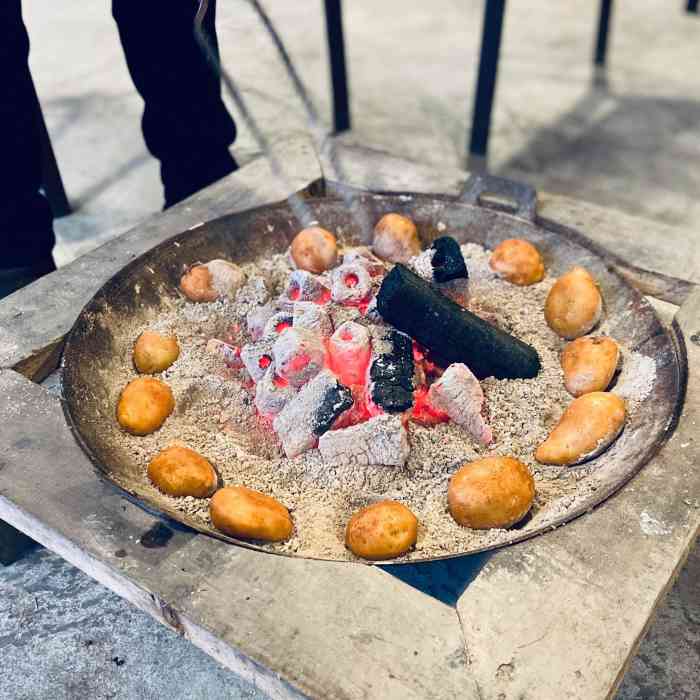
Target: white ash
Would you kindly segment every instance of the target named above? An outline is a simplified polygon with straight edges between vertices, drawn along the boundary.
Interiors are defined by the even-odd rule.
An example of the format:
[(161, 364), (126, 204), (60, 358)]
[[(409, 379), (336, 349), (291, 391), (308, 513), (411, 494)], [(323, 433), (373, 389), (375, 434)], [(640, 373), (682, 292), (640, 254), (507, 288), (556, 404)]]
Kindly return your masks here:
[(211, 276), (212, 287), (221, 296), (232, 296), (242, 287), (245, 282), (245, 274), (238, 265), (224, 260), (216, 259), (204, 264)]
[(336, 328), (348, 321), (355, 321), (362, 324), (363, 315), (357, 306), (346, 306), (333, 304), (328, 306), (328, 313), (331, 319), (334, 328)]
[(423, 251), (418, 255), (411, 258), (408, 262), (408, 266), (418, 275), (424, 279), (433, 282), (433, 270), (432, 261), (435, 251), (432, 247)]
[[(368, 298), (372, 290), (372, 281), (369, 273), (364, 265), (356, 263), (344, 264), (336, 268), (331, 271), (331, 297), (333, 301), (339, 304), (345, 304), (358, 303)], [(349, 278), (353, 279), (353, 284), (348, 283)]]
[(263, 337), (266, 325), (268, 321), (277, 311), (273, 304), (266, 304), (261, 306), (257, 306), (251, 309), (246, 315), (246, 322), (247, 328), (253, 340), (257, 340)]
[(256, 307), (265, 304), (270, 298), (264, 279), (258, 276), (253, 277), (249, 277), (246, 283), (236, 292), (236, 315), (241, 318), (245, 318), (250, 311)]
[(297, 389), (288, 383), (275, 382), (276, 371), (273, 364), (267, 370), (261, 380), (256, 384), (255, 399), (255, 407), (264, 415), (275, 415), (279, 413), (297, 392)]
[[(264, 375), (272, 361), (273, 357), (273, 348), (277, 340), (277, 336), (265, 336), (259, 340), (245, 345), (241, 349), (241, 359), (251, 378), (256, 382), (260, 381)], [(268, 362), (263, 360), (268, 357)]]
[(320, 334), (323, 337), (329, 337), (333, 332), (333, 324), (326, 308), (313, 302), (295, 302), (293, 309), (293, 327), (310, 331)]
[(272, 315), (267, 321), (264, 327), (263, 332), (264, 337), (268, 335), (273, 336), (279, 333), (278, 326), (291, 326), (293, 322), (293, 317), (291, 312), (287, 311), (281, 311)]
[(484, 403), (484, 394), (479, 382), (467, 366), (462, 363), (454, 363), (448, 367), (439, 379), (431, 385), (428, 394), (428, 399), (431, 404), (449, 415), (450, 419), (462, 427), (476, 440), (485, 445), (490, 444), (493, 440), (493, 433), (482, 414)]
[(387, 272), (387, 268), (383, 262), (366, 246), (360, 246), (356, 247), (343, 249), (342, 264), (345, 265), (356, 263), (365, 267), (370, 276), (383, 275)]
[(278, 302), (281, 308), (292, 311), (295, 301), (321, 301), (323, 297), (328, 291), (328, 287), (325, 278), (313, 274), (304, 270), (296, 270), (289, 274), (288, 279), (287, 286), (279, 297)]
[(622, 368), (612, 391), (627, 401), (634, 403), (641, 403), (651, 393), (656, 377), (656, 363), (654, 358), (621, 348)]
[(315, 445), (318, 437), (314, 432), (316, 418), (320, 407), (328, 391), (337, 387), (338, 382), (335, 376), (329, 370), (323, 370), (301, 388), (298, 394), (291, 399), (276, 417), (273, 424), (273, 428), (278, 435), (287, 457), (296, 457)]
[(379, 415), (359, 424), (342, 429), (329, 431), (320, 437), (319, 448), (322, 457), (330, 464), (365, 465), (404, 466), (410, 452), (407, 432), (399, 416)]

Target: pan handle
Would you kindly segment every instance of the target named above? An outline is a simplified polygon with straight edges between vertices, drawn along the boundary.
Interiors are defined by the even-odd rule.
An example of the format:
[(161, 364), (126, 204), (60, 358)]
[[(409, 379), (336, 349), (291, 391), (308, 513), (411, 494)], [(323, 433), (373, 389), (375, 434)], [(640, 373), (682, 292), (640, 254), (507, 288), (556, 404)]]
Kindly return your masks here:
[(462, 202), (474, 205), (478, 205), (483, 194), (491, 194), (511, 200), (515, 206), (515, 216), (530, 222), (534, 222), (537, 208), (537, 194), (535, 189), (529, 185), (511, 180), (487, 174), (472, 174), (465, 183), (461, 195), (457, 198)]

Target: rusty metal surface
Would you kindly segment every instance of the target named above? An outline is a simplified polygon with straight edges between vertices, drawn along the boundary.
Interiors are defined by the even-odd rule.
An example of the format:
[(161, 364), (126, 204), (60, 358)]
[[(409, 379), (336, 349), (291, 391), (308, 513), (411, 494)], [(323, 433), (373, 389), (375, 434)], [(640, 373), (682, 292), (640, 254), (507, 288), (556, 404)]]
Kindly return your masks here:
[[(609, 334), (630, 349), (655, 357), (657, 373), (652, 392), (615, 444), (595, 461), (596, 467), (586, 478), (595, 481), (595, 491), (572, 498), (563, 511), (538, 513), (537, 517), (509, 533), (508, 538), (493, 546), (474, 548), (442, 557), (459, 556), (511, 544), (551, 530), (596, 507), (622, 487), (659, 450), (672, 433), (682, 403), (685, 383), (684, 349), (678, 335), (662, 325), (649, 303), (614, 270), (612, 263), (581, 243), (586, 240), (574, 231), (535, 219), (535, 223), (517, 218), (500, 209), (461, 203), (445, 196), (404, 193), (358, 195), (354, 204), (374, 221), (389, 211), (404, 213), (415, 221), (424, 245), (441, 234), (436, 225), (440, 221), (461, 242), (474, 242), (491, 249), (505, 238), (522, 237), (532, 241), (542, 253), (548, 271), (557, 276), (575, 264), (585, 266), (598, 281), (605, 302)], [(111, 328), (136, 317), (152, 317), (166, 298), (174, 296), (183, 265), (214, 258), (225, 258), (242, 264), (284, 250), (299, 227), (288, 204), (282, 203), (222, 217), (174, 237), (131, 262), (104, 285), (79, 316), (69, 336), (63, 357), (63, 381), (66, 415), (76, 437), (100, 473), (143, 507), (228, 542), (268, 552), (264, 547), (230, 538), (182, 514), (148, 492), (142, 471), (124, 454), (114, 450), (106, 435), (119, 430), (105, 383), (113, 357)], [(341, 231), (346, 240), (364, 244), (354, 216), (338, 198), (312, 198), (305, 200), (317, 220), (330, 230)]]

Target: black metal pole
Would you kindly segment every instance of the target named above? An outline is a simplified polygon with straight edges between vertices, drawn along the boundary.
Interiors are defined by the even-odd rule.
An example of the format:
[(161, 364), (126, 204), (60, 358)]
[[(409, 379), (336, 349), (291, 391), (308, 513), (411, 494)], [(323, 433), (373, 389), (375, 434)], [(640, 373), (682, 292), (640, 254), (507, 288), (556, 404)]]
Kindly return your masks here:
[(698, 13), (698, 10), (699, 0), (688, 0), (687, 8), (686, 8), (688, 13)]
[(487, 154), (492, 108), (496, 82), (505, 5), (505, 0), (485, 0), (485, 10), (478, 78), (473, 113), (469, 154), (485, 160)]
[(327, 31), (327, 37), (330, 61), (334, 111), (334, 131), (338, 133), (350, 129), (350, 118), (348, 88), (342, 18), (341, 0), (325, 0), (325, 8)]
[(610, 21), (612, 10), (613, 0), (601, 0), (597, 39), (596, 43), (594, 61), (595, 65), (600, 66), (604, 66), (606, 61)]

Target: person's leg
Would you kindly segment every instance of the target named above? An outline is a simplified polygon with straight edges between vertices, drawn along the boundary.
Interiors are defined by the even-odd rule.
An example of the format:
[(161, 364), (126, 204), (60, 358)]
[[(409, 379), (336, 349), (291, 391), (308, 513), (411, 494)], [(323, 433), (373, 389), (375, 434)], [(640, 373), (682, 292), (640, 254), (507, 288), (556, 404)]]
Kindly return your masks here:
[(3, 167), (0, 176), (0, 298), (55, 268), (52, 257), (52, 250), (55, 243), (52, 214), (48, 202), (41, 193), (40, 146), (37, 117), (28, 63), (29, 41), (22, 19), (20, 0), (3, 0), (0, 4), (0, 157)]
[[(128, 67), (135, 86), (145, 102), (142, 124), (145, 141), (150, 152), (161, 161), (161, 175), (165, 190), (166, 207), (171, 205), (235, 170), (237, 166), (228, 149), (235, 139), (236, 127), (222, 100), (220, 81), (206, 61), (194, 37), (193, 22), (198, 4), (195, 0), (148, 0), (113, 0), (113, 15), (117, 24)], [(215, 3), (211, 1), (205, 25), (215, 47)]]

